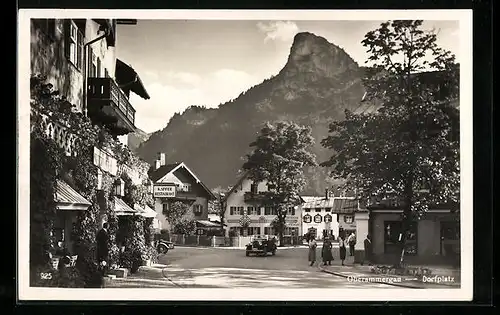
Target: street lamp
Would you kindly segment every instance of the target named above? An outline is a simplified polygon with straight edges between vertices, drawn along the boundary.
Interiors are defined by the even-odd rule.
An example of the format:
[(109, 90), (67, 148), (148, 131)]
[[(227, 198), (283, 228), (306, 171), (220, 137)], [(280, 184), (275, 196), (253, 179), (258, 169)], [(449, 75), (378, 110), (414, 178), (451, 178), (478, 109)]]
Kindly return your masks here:
[(124, 185), (125, 185), (124, 181), (120, 178), (118, 178), (115, 182), (115, 195), (123, 197), (124, 195)]

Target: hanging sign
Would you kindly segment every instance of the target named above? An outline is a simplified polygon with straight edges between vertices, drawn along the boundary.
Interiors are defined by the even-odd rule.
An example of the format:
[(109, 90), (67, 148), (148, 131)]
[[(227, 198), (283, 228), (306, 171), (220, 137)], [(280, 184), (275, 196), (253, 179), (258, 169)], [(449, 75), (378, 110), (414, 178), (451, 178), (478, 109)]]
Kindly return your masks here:
[(176, 187), (173, 185), (155, 185), (153, 189), (153, 193), (154, 197), (159, 198), (172, 198), (176, 196)]
[(318, 214), (314, 216), (314, 222), (317, 223), (321, 223), (322, 221), (322, 216), (319, 214)]
[(304, 215), (303, 219), (304, 223), (310, 223), (312, 222), (312, 218), (311, 215), (307, 214), (305, 215)]

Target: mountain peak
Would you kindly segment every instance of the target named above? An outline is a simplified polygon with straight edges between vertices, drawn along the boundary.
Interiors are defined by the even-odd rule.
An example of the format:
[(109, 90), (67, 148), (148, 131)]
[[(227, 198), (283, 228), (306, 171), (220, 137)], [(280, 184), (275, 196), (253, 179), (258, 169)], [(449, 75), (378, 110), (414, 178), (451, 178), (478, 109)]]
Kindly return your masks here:
[(318, 72), (325, 76), (330, 77), (342, 72), (350, 68), (359, 68), (356, 63), (343, 49), (330, 42), (323, 37), (314, 34), (309, 32), (300, 32), (295, 35), (290, 51), (288, 61), (284, 69), (287, 72), (297, 73), (298, 72)]

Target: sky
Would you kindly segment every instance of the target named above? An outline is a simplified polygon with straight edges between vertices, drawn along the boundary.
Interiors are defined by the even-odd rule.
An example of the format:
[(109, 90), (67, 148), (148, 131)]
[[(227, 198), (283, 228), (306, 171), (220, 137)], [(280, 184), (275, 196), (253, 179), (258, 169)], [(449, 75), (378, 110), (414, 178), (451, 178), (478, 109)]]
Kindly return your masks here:
[[(299, 32), (311, 32), (342, 48), (360, 65), (364, 65), (367, 55), (361, 42), (368, 31), (376, 29), (384, 21), (277, 21), (233, 20), (138, 20), (137, 25), (118, 25), (116, 53), (118, 58), (130, 65), (138, 72), (151, 98), (146, 101), (135, 95), (131, 95), (131, 102), (136, 110), (136, 127), (150, 133), (164, 128), (175, 112), (182, 112), (191, 105), (201, 105), (212, 108), (235, 98), (242, 92), (270, 77), (277, 74), (286, 63), (294, 36)], [(426, 21), (423, 25), (425, 29), (436, 31), (439, 46), (454, 53), (460, 62), (459, 21)]]

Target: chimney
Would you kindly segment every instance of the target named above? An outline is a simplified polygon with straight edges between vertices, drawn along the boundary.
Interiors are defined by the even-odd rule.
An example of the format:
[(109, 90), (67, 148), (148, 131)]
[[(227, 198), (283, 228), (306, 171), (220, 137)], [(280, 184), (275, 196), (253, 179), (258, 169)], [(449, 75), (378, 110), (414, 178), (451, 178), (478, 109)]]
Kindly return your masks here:
[(325, 199), (328, 200), (329, 198), (329, 190), (327, 187), (325, 190)]
[(160, 168), (161, 166), (161, 161), (159, 160), (157, 160), (155, 161), (156, 165), (155, 163), (155, 168), (156, 170)]
[(160, 161), (160, 166), (162, 166), (166, 165), (166, 158), (165, 153), (161, 152), (158, 152), (157, 156), (157, 160)]

